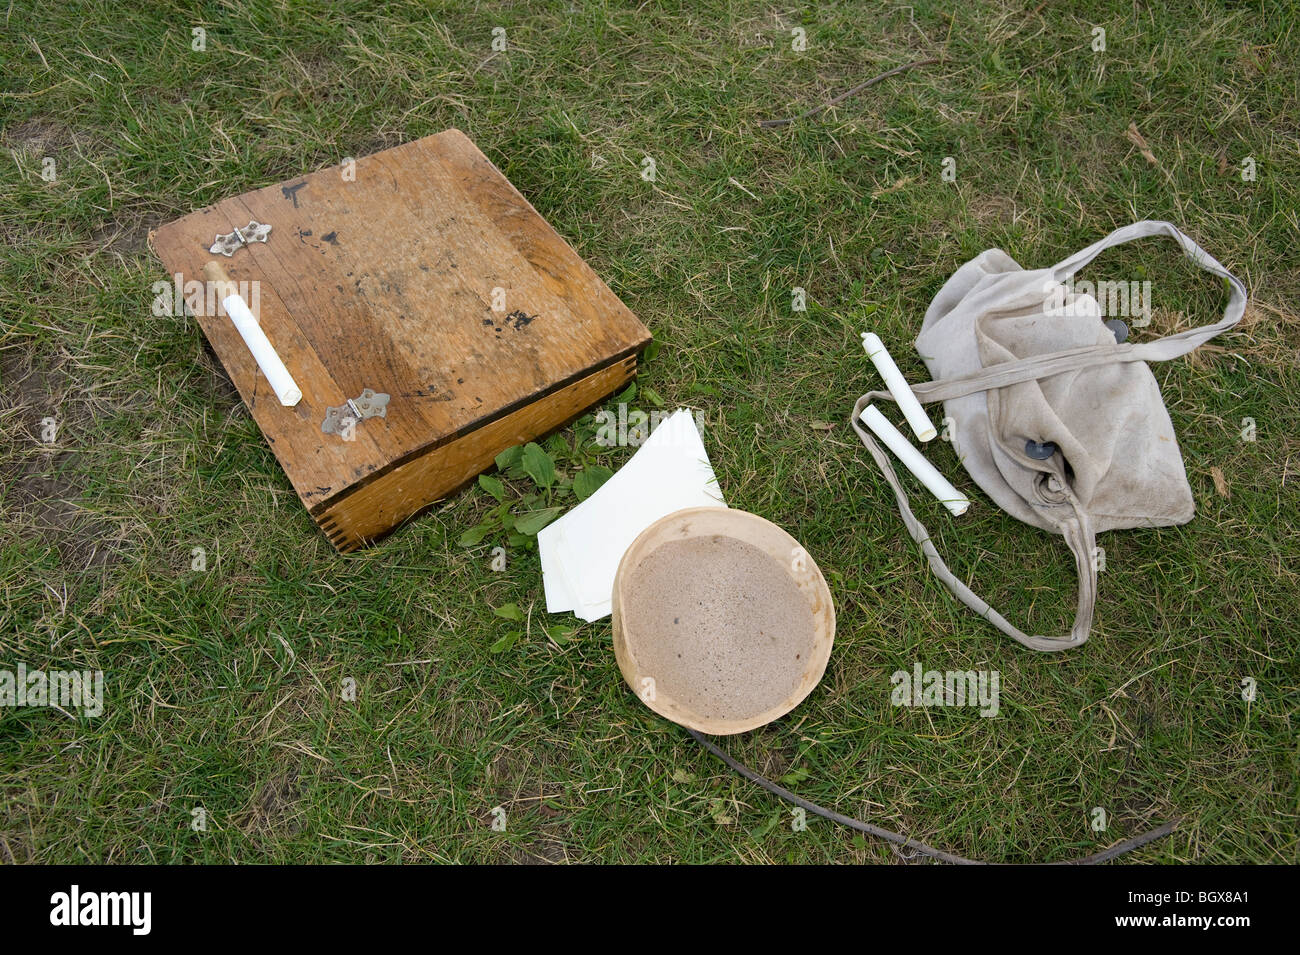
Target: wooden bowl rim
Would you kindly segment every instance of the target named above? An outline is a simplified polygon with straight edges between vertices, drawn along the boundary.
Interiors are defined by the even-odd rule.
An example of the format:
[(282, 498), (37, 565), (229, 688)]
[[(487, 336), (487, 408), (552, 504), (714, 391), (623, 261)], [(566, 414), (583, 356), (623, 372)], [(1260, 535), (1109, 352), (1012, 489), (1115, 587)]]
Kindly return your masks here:
[[(833, 647), (836, 617), (828, 585), (815, 561), (802, 545), (781, 527), (752, 512), (718, 506), (686, 508), (664, 516), (645, 528), (623, 554), (614, 581), (611, 604), (615, 656), (626, 683), (650, 709), (674, 722), (711, 735), (729, 735), (749, 731), (781, 717), (801, 703), (822, 679)], [(774, 549), (789, 553), (789, 573), (808, 601), (814, 617), (814, 645), (798, 685), (783, 701), (749, 717), (724, 719), (704, 717), (668, 695), (652, 683), (655, 692), (649, 693), (629, 638), (629, 626), (623, 618), (621, 593), (626, 575), (655, 548), (669, 539), (666, 532), (687, 521), (686, 529), (673, 540), (720, 534), (757, 546), (778, 561), (786, 562)], [(797, 567), (796, 554), (803, 564)]]

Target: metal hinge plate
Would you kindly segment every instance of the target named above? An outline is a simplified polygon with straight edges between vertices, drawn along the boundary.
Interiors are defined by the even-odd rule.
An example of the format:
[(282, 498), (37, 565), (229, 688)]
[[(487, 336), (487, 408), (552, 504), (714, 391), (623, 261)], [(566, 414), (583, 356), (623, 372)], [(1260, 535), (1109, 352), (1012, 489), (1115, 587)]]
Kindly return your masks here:
[(213, 254), (221, 254), (230, 258), (238, 249), (252, 242), (259, 242), (266, 243), (272, 230), (272, 225), (259, 223), (255, 220), (250, 220), (249, 224), (242, 229), (237, 228), (229, 234), (218, 234), (214, 243), (208, 251)]
[(366, 387), (357, 398), (347, 400), (346, 405), (328, 407), (321, 429), (324, 433), (348, 435), (360, 421), (373, 417), (386, 417), (386, 408), (391, 396), (386, 393), (378, 393)]

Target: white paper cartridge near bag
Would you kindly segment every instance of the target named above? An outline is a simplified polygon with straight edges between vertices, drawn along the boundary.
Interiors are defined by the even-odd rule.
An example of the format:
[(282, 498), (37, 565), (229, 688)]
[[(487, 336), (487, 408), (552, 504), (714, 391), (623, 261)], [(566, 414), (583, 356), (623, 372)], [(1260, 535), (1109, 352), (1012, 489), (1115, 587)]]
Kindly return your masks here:
[(868, 405), (861, 415), (861, 419), (922, 483), (954, 516), (961, 516), (969, 507), (970, 501), (963, 495), (907, 440), (905, 436), (872, 405)]
[[(1037, 527), (1063, 535), (1074, 556), (1079, 579), (1078, 609), (1069, 635), (1030, 636), (1014, 626), (953, 575), (911, 509), (889, 456), (859, 419), (870, 402), (890, 398), (890, 392), (871, 392), (857, 400), (850, 421), (894, 492), (905, 525), (926, 556), (933, 572), (959, 599), (1005, 633), (1033, 650), (1061, 650), (1084, 644), (1090, 632), (1097, 593), (1096, 534), (1108, 530), (1183, 524), (1194, 515), (1194, 502), (1173, 427), (1148, 361), (1164, 361), (1184, 355), (1240, 321), (1248, 299), (1243, 283), (1172, 224), (1162, 221), (1142, 221), (1118, 230), (1052, 267), (1025, 271), (1002, 250), (990, 249), (961, 267), (940, 290), (928, 309), (915, 345), (934, 380), (910, 388), (920, 403), (942, 401), (957, 455), (971, 478), (1007, 513)], [(1063, 308), (1075, 297), (1061, 285), (1104, 250), (1148, 235), (1173, 238), (1193, 263), (1228, 282), (1229, 294), (1222, 320), (1146, 343), (1126, 342), (1127, 326), (1085, 300), (1082, 307)]]
[(862, 339), (864, 350), (880, 374), (893, 399), (899, 406), (913, 432), (920, 441), (927, 442), (937, 437), (937, 431), (918, 400), (914, 396), (906, 380), (880, 338), (872, 332), (863, 332)]

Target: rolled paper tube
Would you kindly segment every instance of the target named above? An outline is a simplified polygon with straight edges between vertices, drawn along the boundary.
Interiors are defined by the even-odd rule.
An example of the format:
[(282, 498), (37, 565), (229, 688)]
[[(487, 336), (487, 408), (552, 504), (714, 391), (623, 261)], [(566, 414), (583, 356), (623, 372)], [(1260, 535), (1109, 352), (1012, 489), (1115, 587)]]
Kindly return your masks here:
[(889, 391), (918, 439), (924, 443), (937, 437), (937, 431), (913, 393), (906, 380), (878, 336), (870, 332), (863, 332), (862, 337), (863, 347), (883, 379)]
[(969, 508), (970, 502), (907, 440), (905, 436), (872, 405), (868, 405), (860, 417), (870, 429), (926, 487), (942, 503), (955, 515), (961, 515)]
[(217, 293), (228, 316), (240, 334), (260, 369), (283, 406), (293, 407), (302, 399), (302, 393), (255, 317), (220, 264), (212, 260), (204, 266), (203, 273), (208, 282), (216, 284)]

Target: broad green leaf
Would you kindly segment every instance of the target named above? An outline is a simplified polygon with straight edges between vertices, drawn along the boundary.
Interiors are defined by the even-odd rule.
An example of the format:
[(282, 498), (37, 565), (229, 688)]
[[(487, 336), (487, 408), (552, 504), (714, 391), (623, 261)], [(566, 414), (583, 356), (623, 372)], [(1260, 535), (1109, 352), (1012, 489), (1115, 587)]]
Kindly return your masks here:
[(523, 445), (515, 445), (503, 451), (496, 456), (495, 461), (498, 468), (503, 471), (510, 468), (518, 466), (521, 460), (524, 450)]
[(494, 613), (498, 616), (508, 620), (520, 621), (524, 619), (524, 615), (516, 603), (510, 603), (494, 609)]
[(644, 398), (659, 408), (663, 408), (665, 403), (661, 396), (655, 391), (648, 387), (644, 387), (640, 390)]
[(614, 474), (611, 469), (602, 465), (590, 465), (576, 474), (573, 480), (573, 488), (579, 500), (584, 500), (589, 497), (605, 483)]
[(552, 507), (515, 516), (514, 527), (514, 532), (532, 537), (558, 516), (562, 509), (558, 507)]
[(510, 649), (518, 640), (522, 635), (521, 631), (516, 630), (506, 634), (492, 644), (489, 648), (489, 653), (498, 654)]
[(466, 547), (470, 547), (478, 544), (490, 533), (497, 527), (496, 522), (491, 521), (487, 521), (476, 526), (464, 532), (460, 537), (458, 541), (459, 546)]
[(504, 501), (505, 495), (505, 488), (503, 483), (498, 479), (489, 475), (483, 474), (478, 477), (478, 482), (479, 486), (493, 497), (496, 501), (500, 502)]
[(615, 403), (630, 403), (635, 400), (637, 392), (637, 385), (634, 380), (625, 391), (616, 397)]
[(524, 448), (521, 464), (522, 468), (534, 481), (540, 487), (549, 488), (555, 480), (555, 468), (551, 457), (536, 443), (530, 442)]

